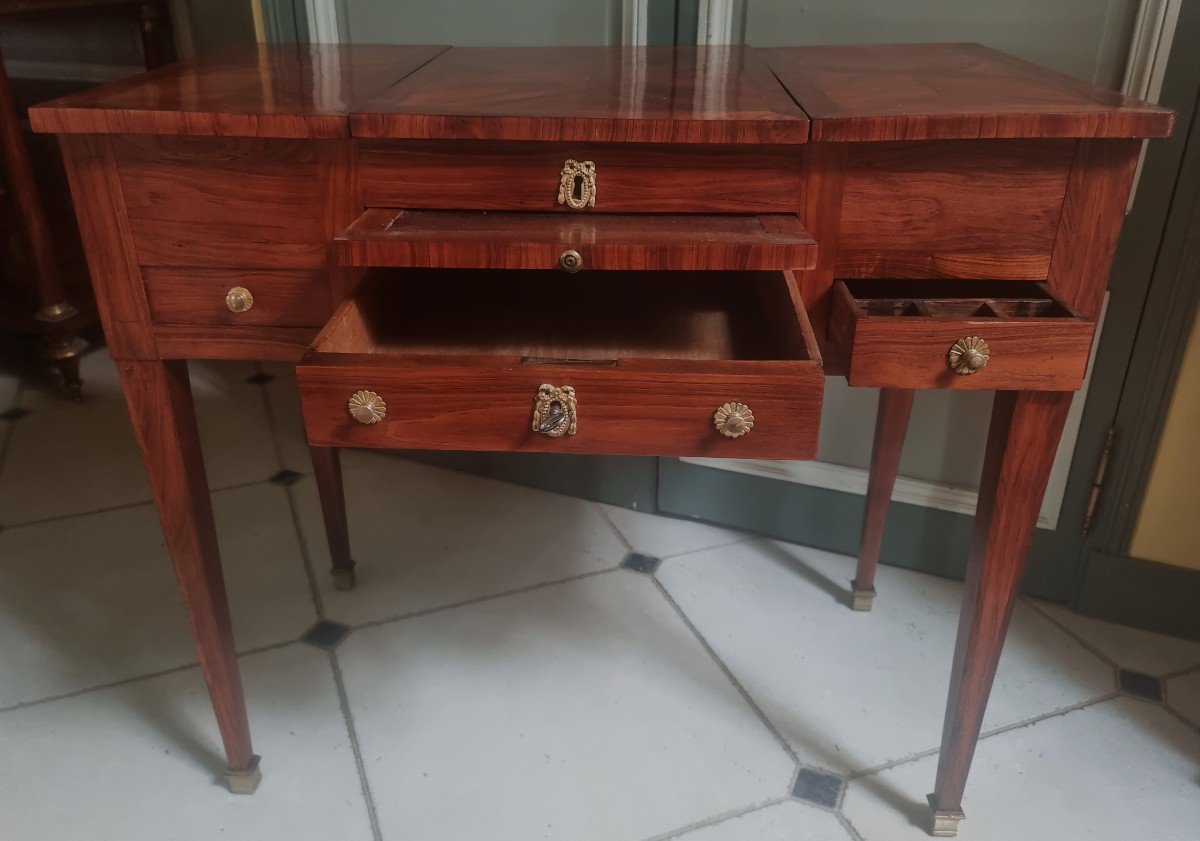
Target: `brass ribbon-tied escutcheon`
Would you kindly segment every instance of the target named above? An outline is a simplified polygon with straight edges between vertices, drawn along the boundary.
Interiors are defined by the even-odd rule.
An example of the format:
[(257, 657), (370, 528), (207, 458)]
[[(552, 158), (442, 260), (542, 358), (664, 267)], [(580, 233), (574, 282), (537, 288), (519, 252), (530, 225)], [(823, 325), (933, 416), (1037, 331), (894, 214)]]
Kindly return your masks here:
[(590, 161), (579, 162), (569, 158), (564, 164), (561, 173), (557, 200), (560, 205), (564, 204), (572, 209), (579, 210), (596, 206), (596, 167), (594, 162)]
[(577, 426), (577, 404), (574, 387), (568, 386), (557, 387), (550, 384), (541, 384), (536, 396), (532, 424), (533, 431), (552, 437), (561, 437), (575, 434)]
[(947, 362), (950, 368), (960, 375), (970, 375), (982, 370), (987, 364), (990, 358), (990, 349), (988, 344), (984, 339), (977, 337), (964, 337), (956, 341), (951, 347), (947, 355)]

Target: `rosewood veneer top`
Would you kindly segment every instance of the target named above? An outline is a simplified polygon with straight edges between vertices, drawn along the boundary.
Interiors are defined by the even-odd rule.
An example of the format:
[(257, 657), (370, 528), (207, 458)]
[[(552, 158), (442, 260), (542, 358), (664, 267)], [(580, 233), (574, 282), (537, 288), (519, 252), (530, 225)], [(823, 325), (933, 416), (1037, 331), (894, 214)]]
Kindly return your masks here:
[(346, 137), (683, 143), (791, 143), (835, 141), (1048, 137), (1163, 137), (1171, 131), (1173, 112), (1091, 85), (973, 43), (786, 47), (766, 49), (739, 47), (469, 47), (354, 45), (263, 45), (227, 51), (54, 100), (29, 111), (34, 130), (58, 133), (114, 133), (248, 137)]
[(757, 51), (812, 119), (811, 141), (850, 141), (995, 138), (1130, 137), (1162, 137), (1171, 133), (1174, 112), (1039, 66), (975, 43), (852, 45), (771, 48)]

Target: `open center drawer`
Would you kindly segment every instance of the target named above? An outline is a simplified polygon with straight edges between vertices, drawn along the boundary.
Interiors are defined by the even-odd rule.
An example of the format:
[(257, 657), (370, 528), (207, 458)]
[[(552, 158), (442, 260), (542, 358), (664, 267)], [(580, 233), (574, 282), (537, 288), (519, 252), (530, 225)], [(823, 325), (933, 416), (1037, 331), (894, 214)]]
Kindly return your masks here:
[(411, 210), (370, 208), (334, 240), (337, 259), (342, 266), (369, 266), (451, 268), (562, 269), (572, 273), (581, 269), (634, 270), (810, 269), (815, 265), (817, 244), (793, 214), (735, 215), (708, 215), (582, 214), (528, 212)]
[(1043, 283), (1001, 281), (913, 280), (849, 280), (835, 282), (828, 336), (846, 366), (850, 386), (908, 388), (1072, 391), (1082, 387), (1095, 326), (1053, 295)]
[(664, 272), (584, 272), (568, 277), (556, 271), (375, 270), (364, 278), (355, 296), (340, 307), (296, 368), (310, 443), (327, 446), (809, 459), (815, 457), (823, 387), (820, 356), (792, 274), (780, 271)]

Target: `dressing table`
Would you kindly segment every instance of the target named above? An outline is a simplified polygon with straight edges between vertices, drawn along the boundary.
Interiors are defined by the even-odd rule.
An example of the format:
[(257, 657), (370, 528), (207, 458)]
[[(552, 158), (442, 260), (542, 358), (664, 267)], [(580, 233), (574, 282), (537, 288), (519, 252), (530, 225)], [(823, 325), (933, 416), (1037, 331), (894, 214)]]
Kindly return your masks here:
[(1143, 137), (1167, 136), (1174, 114), (972, 44), (775, 48), (484, 48), (263, 45), (169, 67), (32, 108), (32, 127), (59, 135), (110, 350), (117, 364), (227, 754), (230, 788), (252, 793), (260, 774), (249, 731), (187, 371), (189, 358), (294, 361), (338, 585), (355, 586), (337, 448), (350, 447), (805, 459), (815, 457), (825, 375), (883, 389), (853, 606), (869, 609), (884, 517), (915, 389), (984, 389), (996, 392), (932, 806), (932, 834), (951, 836), (1040, 504), (1074, 390), (1079, 389)]

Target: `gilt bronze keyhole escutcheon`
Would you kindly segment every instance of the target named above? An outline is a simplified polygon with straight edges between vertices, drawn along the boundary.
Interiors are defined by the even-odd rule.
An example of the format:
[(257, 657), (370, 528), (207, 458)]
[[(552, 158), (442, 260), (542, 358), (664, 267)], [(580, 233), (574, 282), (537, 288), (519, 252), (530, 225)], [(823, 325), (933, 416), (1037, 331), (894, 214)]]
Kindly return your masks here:
[(596, 198), (596, 165), (591, 161), (580, 162), (569, 158), (564, 164), (561, 173), (557, 202), (577, 210), (595, 206)]
[(576, 434), (576, 421), (577, 404), (574, 387), (568, 386), (557, 387), (550, 384), (542, 384), (537, 392), (533, 415), (532, 430), (550, 437), (561, 437)]

